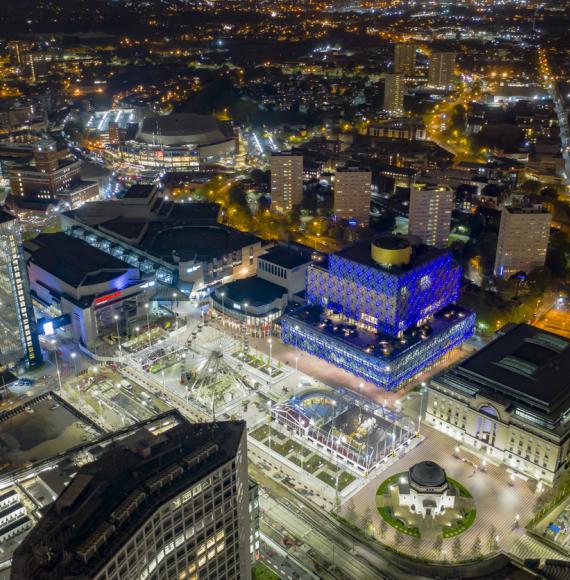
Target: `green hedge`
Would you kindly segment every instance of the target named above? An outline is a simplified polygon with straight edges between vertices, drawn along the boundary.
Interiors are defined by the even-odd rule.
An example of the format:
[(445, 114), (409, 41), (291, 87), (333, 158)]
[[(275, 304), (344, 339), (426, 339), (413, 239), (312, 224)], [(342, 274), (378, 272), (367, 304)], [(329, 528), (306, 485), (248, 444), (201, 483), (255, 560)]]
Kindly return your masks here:
[(457, 481), (448, 477), (448, 482), (450, 483), (459, 490), (460, 496), (463, 497), (472, 499), (473, 496), (471, 494), (468, 490), (467, 488)]
[(420, 537), (420, 533), (418, 527), (410, 527), (405, 525), (398, 519), (392, 515), (390, 508), (386, 507), (377, 507), (378, 511), (381, 517), (391, 526), (401, 532), (407, 535), (414, 537)]
[(383, 495), (387, 493), (390, 485), (398, 483), (399, 479), (403, 476), (407, 477), (407, 472), (402, 472), (391, 476), (385, 480), (381, 483), (377, 490), (376, 495)]
[(462, 533), (472, 526), (476, 518), (476, 510), (474, 509), (466, 513), (466, 514), (462, 521), (457, 523), (457, 524), (448, 528), (444, 528), (442, 534), (442, 538), (451, 538), (456, 536)]

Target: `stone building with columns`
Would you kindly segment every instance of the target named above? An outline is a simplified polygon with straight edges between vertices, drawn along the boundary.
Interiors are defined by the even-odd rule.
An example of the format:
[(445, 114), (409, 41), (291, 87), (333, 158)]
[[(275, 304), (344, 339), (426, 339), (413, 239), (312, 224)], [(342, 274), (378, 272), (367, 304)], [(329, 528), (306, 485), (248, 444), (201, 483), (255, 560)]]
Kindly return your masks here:
[(425, 417), (427, 424), (445, 433), (489, 460), (506, 464), (513, 473), (551, 484), (569, 464), (570, 426), (570, 340), (526, 324), (508, 324), (500, 330), (490, 343), (459, 364), (434, 377), (429, 384)]

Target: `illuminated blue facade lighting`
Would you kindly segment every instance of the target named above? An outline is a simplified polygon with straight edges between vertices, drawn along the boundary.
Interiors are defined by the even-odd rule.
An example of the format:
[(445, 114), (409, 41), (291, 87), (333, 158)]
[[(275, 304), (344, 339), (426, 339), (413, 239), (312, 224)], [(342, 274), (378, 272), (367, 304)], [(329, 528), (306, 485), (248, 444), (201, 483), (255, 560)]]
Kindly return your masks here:
[(409, 262), (400, 267), (386, 267), (369, 259), (368, 245), (365, 252), (356, 248), (329, 256), (328, 268), (313, 264), (307, 271), (307, 296), (309, 305), (282, 317), (282, 340), (387, 390), (392, 390), (412, 379), (452, 349), (458, 346), (474, 333), (475, 313), (453, 305), (458, 300), (462, 269), (453, 260), (450, 252), (424, 247), (418, 249)]
[(309, 269), (307, 276), (307, 295), (309, 303), (324, 306), (357, 321), (369, 316), (376, 328), (385, 332), (394, 334), (407, 329), (430, 316), (458, 299), (461, 277), (461, 270), (458, 264), (454, 262), (449, 252), (438, 252), (433, 259), (405, 271), (392, 271), (361, 263), (336, 255), (330, 256), (328, 270), (315, 265)]
[(376, 354), (370, 354), (341, 337), (331, 336), (297, 318), (294, 314), (281, 317), (282, 328), (281, 337), (284, 343), (297, 347), (361, 378), (387, 390), (395, 389), (424, 370), (454, 348), (458, 346), (472, 335), (475, 322), (475, 313), (467, 311), (460, 311), (465, 317), (455, 319), (434, 329), (433, 334), (424, 339), (422, 338), (386, 357)]

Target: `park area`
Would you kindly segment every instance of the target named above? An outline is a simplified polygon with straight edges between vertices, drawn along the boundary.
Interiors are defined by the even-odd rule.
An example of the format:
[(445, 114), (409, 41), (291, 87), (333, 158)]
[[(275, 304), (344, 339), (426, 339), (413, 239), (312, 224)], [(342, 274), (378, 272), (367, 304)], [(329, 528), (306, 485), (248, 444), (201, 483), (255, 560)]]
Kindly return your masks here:
[(462, 484), (452, 478), (447, 478), (448, 485), (455, 498), (454, 506), (445, 510), (445, 513), (432, 517), (415, 514), (407, 507), (399, 505), (399, 486), (402, 481), (407, 481), (408, 472), (401, 472), (391, 476), (381, 483), (376, 493), (376, 501), (378, 513), (386, 523), (401, 533), (414, 537), (435, 538), (439, 536), (443, 538), (452, 538), (461, 534), (474, 524), (476, 514), (475, 503), (471, 494)]
[(303, 470), (314, 476), (335, 490), (341, 491), (355, 480), (354, 476), (312, 450), (304, 446), (271, 427), (267, 425), (263, 425), (251, 433), (252, 437), (272, 450), (298, 466)]

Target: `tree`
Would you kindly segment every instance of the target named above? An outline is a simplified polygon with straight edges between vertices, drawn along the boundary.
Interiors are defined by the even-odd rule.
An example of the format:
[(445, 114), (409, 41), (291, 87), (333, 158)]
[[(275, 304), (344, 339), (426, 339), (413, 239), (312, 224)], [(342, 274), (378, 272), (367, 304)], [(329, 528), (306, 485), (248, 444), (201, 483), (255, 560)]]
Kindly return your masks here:
[(558, 198), (558, 193), (556, 189), (552, 187), (545, 187), (540, 191), (540, 195), (550, 201), (556, 201)]
[(475, 540), (472, 547), (472, 554), (474, 557), (478, 557), (481, 555), (482, 547), (481, 539), (479, 535), (478, 535)]
[(270, 179), (268, 170), (267, 172), (257, 168), (256, 168), (251, 171), (250, 176), (251, 180), (258, 184), (262, 184), (269, 183)]
[(459, 537), (456, 537), (452, 545), (452, 553), (455, 560), (459, 560), (461, 556), (462, 550), (461, 542)]
[(566, 279), (568, 271), (566, 256), (570, 254), (570, 240), (568, 235), (564, 232), (557, 230), (550, 235), (550, 238), (546, 258), (546, 265), (553, 275), (563, 280)]
[(453, 108), (449, 116), (447, 128), (446, 133), (452, 134), (454, 130), (460, 132), (465, 129), (467, 116), (466, 115), (467, 111), (465, 107), (461, 104), (456, 104)]
[(547, 268), (537, 268), (531, 272), (528, 276), (528, 281), (529, 285), (533, 290), (533, 295), (537, 296), (541, 296), (548, 287), (549, 289), (552, 285), (552, 276), (550, 272)]
[(379, 530), (380, 534), (380, 537), (384, 537), (388, 529), (388, 525), (386, 521), (382, 517)]
[(296, 229), (294, 230), (299, 230), (301, 225), (301, 206), (298, 204), (294, 204), (292, 208), (290, 213), (289, 220), (290, 227)]
[(526, 193), (531, 194), (538, 194), (542, 187), (540, 182), (536, 180), (531, 180), (529, 179), (520, 186), (520, 190)]

